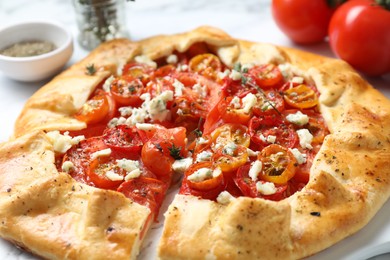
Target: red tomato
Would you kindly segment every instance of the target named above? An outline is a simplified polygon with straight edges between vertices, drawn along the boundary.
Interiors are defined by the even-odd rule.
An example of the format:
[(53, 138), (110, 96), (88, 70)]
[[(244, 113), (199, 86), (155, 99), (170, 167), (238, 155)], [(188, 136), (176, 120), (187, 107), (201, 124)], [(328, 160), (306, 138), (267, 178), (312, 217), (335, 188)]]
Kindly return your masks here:
[(104, 131), (103, 138), (104, 141), (107, 146), (119, 152), (124, 153), (126, 158), (136, 159), (140, 154), (143, 144), (143, 142), (138, 131), (136, 127), (129, 127), (125, 125), (119, 125), (113, 128), (109, 128)]
[(77, 145), (69, 149), (65, 154), (63, 158), (63, 162), (68, 161), (72, 162), (74, 166), (72, 170), (68, 173), (76, 180), (94, 186), (88, 175), (85, 173), (90, 161), (91, 154), (97, 151), (102, 150), (108, 148), (100, 137), (94, 137), (92, 138), (86, 139), (82, 141)]
[(107, 97), (108, 96), (102, 93), (94, 96), (85, 103), (74, 116), (75, 118), (88, 124), (92, 124), (97, 123), (101, 121), (105, 118), (109, 111), (109, 105)]
[(276, 184), (285, 184), (295, 175), (297, 163), (295, 158), (291, 152), (284, 147), (279, 145), (271, 144), (262, 150), (258, 157), (258, 158), (262, 163), (262, 171), (259, 178), (265, 181), (272, 182)]
[(230, 96), (229, 96), (219, 102), (218, 106), (218, 110), (220, 114), (223, 121), (227, 123), (234, 123), (241, 124), (245, 125), (250, 119), (251, 115), (251, 112), (247, 113), (243, 111), (242, 107), (242, 103), (241, 99), (238, 103), (238, 107), (240, 108), (235, 108), (233, 104), (231, 103), (234, 97)]
[(115, 159), (108, 157), (100, 157), (89, 162), (86, 171), (86, 173), (91, 181), (94, 185), (93, 186), (104, 189), (115, 189), (124, 181), (122, 180), (113, 181), (106, 176), (106, 172), (110, 171), (122, 176), (125, 177), (126, 171), (116, 165)]
[(216, 56), (212, 54), (208, 53), (204, 54), (200, 54), (192, 58), (189, 62), (189, 67), (190, 71), (196, 72), (208, 78), (212, 79), (216, 79), (217, 77), (217, 73), (221, 71), (222, 69), (222, 64), (219, 58)]
[(212, 161), (213, 161), (215, 165), (221, 168), (222, 172), (231, 172), (236, 170), (241, 166), (248, 162), (249, 158), (247, 150), (247, 147), (239, 145), (237, 145), (232, 154), (228, 154), (225, 149), (226, 148), (221, 148), (216, 151), (212, 157)]
[(221, 192), (225, 189), (226, 185), (224, 180), (224, 176), (221, 172), (218, 176), (210, 176), (204, 180), (195, 182), (188, 179), (189, 176), (196, 173), (199, 169), (206, 168), (211, 170), (209, 171), (213, 171), (216, 169), (215, 165), (211, 162), (201, 162), (192, 165), (187, 170), (180, 190), (180, 194), (189, 194), (201, 197), (205, 199), (209, 199), (214, 200), (219, 194)]
[(275, 185), (277, 190), (275, 194), (269, 195), (264, 195), (257, 191), (256, 185), (257, 181), (261, 181), (260, 180), (254, 181), (250, 178), (248, 174), (250, 169), (250, 164), (246, 164), (246, 165), (240, 167), (237, 172), (236, 176), (234, 177), (234, 181), (239, 189), (240, 189), (244, 196), (246, 196), (254, 198), (258, 197), (271, 200), (278, 201), (283, 199), (287, 197), (286, 192), (288, 185), (284, 184), (285, 185)]
[(156, 131), (152, 138), (144, 144), (141, 154), (144, 165), (149, 169), (156, 175), (161, 178), (170, 177), (172, 173), (172, 165), (175, 160), (186, 156), (186, 129), (182, 127), (178, 127), (170, 129), (166, 129), (160, 126)]
[(116, 79), (111, 83), (111, 93), (116, 102), (121, 105), (128, 106), (137, 107), (141, 105), (143, 101), (140, 96), (144, 91), (144, 87), (142, 81), (137, 78), (134, 78), (130, 76), (123, 76)]
[(285, 108), (285, 103), (283, 97), (277, 92), (273, 90), (269, 90), (265, 92), (264, 91), (264, 95), (259, 94), (257, 103), (253, 108), (253, 113), (258, 116), (269, 115), (275, 115), (279, 114), (283, 112)]
[(310, 108), (315, 107), (318, 103), (318, 98), (316, 92), (311, 88), (303, 84), (302, 84), (295, 87), (288, 89), (287, 90), (283, 92), (284, 98), (286, 103), (292, 107), (302, 109)]
[(356, 0), (347, 2), (338, 8), (331, 20), (329, 28), (329, 37), (332, 50), (342, 59), (346, 61), (355, 68), (369, 75), (374, 76), (381, 75), (390, 72), (390, 11), (379, 5), (373, 0)]
[(168, 185), (161, 181), (153, 178), (143, 177), (139, 177), (122, 183), (117, 190), (122, 193), (127, 197), (139, 204), (149, 207), (156, 220), (157, 218), (159, 209), (161, 205), (165, 195)]
[[(276, 136), (274, 143), (282, 145), (283, 147), (290, 148), (296, 147), (298, 143), (298, 137), (293, 127), (285, 122), (284, 123), (280, 117), (272, 116), (267, 116), (263, 117), (254, 117), (250, 120), (249, 125), (249, 131), (251, 140), (255, 144), (261, 149), (267, 146), (273, 142), (272, 138)], [(270, 140), (269, 136), (272, 136)]]
[(334, 11), (327, 3), (329, 1), (323, 0), (272, 0), (272, 13), (275, 21), (278, 26), (289, 38), (295, 42), (305, 44), (315, 43), (323, 41), (327, 34), (329, 22)]
[(255, 66), (249, 69), (249, 74), (252, 75), (255, 81), (260, 88), (269, 88), (276, 87), (282, 83), (284, 79), (282, 74), (278, 67), (272, 64), (267, 64), (265, 65), (259, 66)]
[(145, 85), (150, 78), (150, 74), (153, 72), (153, 68), (144, 64), (137, 63), (133, 62), (134, 63), (129, 63), (124, 66), (122, 71), (122, 75), (126, 76), (126, 75), (131, 77), (134, 79), (136, 78), (141, 80)]

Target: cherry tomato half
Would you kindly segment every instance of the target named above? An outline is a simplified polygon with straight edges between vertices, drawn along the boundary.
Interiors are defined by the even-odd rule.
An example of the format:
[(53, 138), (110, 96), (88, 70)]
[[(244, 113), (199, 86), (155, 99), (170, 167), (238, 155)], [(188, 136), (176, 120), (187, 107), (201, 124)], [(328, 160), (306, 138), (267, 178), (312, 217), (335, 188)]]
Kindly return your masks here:
[(92, 124), (97, 123), (101, 121), (105, 118), (109, 111), (109, 102), (106, 95), (102, 93), (103, 94), (98, 94), (94, 96), (85, 103), (74, 116), (75, 118), (88, 124)]
[(277, 87), (282, 83), (284, 79), (282, 74), (278, 67), (272, 64), (265, 64), (267, 65), (255, 66), (251, 68), (250, 68), (248, 73), (252, 76), (259, 87), (263, 89), (268, 89), (273, 87)]
[(286, 191), (288, 187), (288, 185), (287, 184), (281, 185), (276, 184), (275, 187), (276, 187), (276, 191), (274, 194), (270, 195), (264, 195), (259, 192), (256, 187), (256, 185), (257, 181), (264, 182), (260, 180), (253, 181), (248, 174), (251, 167), (250, 163), (245, 165), (240, 167), (237, 172), (236, 176), (234, 177), (234, 181), (237, 186), (240, 190), (244, 196), (252, 197), (253, 198), (257, 198), (255, 197), (262, 198), (277, 201), (281, 200), (287, 197)]
[(295, 87), (288, 89), (284, 92), (284, 98), (287, 104), (295, 108), (304, 109), (315, 107), (318, 103), (318, 99), (317, 95), (313, 89), (303, 84), (302, 84)]
[(295, 175), (296, 167), (296, 159), (290, 151), (283, 147), (279, 145), (272, 144), (264, 148), (259, 155), (258, 158), (262, 163), (262, 171), (259, 178), (265, 181), (272, 182), (276, 184), (285, 184)]
[(221, 71), (222, 69), (222, 64), (219, 58), (216, 56), (212, 54), (208, 53), (204, 54), (200, 54), (192, 58), (189, 62), (189, 67), (190, 71), (196, 72), (208, 78), (212, 79), (216, 79), (217, 77), (217, 73)]
[(129, 76), (123, 76), (116, 79), (111, 83), (111, 93), (116, 102), (117, 102), (121, 105), (128, 106), (137, 107), (142, 104), (143, 100), (141, 100), (140, 96), (144, 91), (144, 87), (142, 81), (137, 78), (133, 78)]

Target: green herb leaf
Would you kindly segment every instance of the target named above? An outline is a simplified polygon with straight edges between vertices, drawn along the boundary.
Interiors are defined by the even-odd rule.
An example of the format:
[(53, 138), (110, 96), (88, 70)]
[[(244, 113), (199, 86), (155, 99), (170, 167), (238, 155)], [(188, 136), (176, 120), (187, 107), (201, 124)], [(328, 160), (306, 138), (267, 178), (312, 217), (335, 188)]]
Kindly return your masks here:
[(94, 65), (95, 64), (90, 64), (86, 66), (86, 73), (87, 75), (91, 75), (91, 76), (95, 74), (96, 73), (96, 69)]
[(179, 160), (184, 158), (180, 155), (181, 147), (177, 147), (173, 144), (171, 148), (168, 148), (170, 152), (170, 156), (176, 160)]
[(198, 137), (201, 137), (202, 136), (202, 132), (199, 128), (195, 128), (197, 129), (193, 130), (194, 134)]
[(238, 71), (236, 72), (241, 72), (242, 66), (240, 62), (239, 62), (235, 64), (233, 70)]

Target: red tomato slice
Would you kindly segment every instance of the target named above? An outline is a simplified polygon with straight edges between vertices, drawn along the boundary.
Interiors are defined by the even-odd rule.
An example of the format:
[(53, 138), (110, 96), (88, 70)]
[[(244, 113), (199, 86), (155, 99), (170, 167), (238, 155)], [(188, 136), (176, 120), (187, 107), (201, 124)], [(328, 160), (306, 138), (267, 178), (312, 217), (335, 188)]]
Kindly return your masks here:
[(259, 87), (263, 89), (275, 88), (281, 85), (282, 84), (284, 79), (282, 74), (278, 67), (272, 64), (265, 64), (267, 65), (255, 66), (251, 68), (250, 68), (248, 73), (251, 75)]
[(226, 185), (224, 180), (224, 176), (221, 172), (218, 176), (210, 176), (204, 180), (195, 182), (188, 179), (192, 174), (196, 174), (197, 171), (203, 168), (211, 171), (215, 171), (215, 167), (212, 162), (201, 162), (191, 165), (190, 167), (185, 173), (185, 177), (183, 181), (182, 186), (179, 193), (182, 194), (189, 194), (207, 199), (215, 200), (219, 193), (225, 189)]
[(262, 194), (257, 190), (256, 185), (257, 181), (253, 181), (249, 176), (248, 174), (250, 169), (250, 164), (246, 164), (246, 165), (240, 167), (237, 172), (236, 176), (234, 179), (234, 181), (239, 189), (240, 189), (243, 195), (246, 196), (254, 198), (259, 197), (257, 198), (262, 198), (277, 201), (281, 200), (287, 197), (286, 195), (286, 191), (288, 186), (287, 184), (281, 185), (275, 184), (276, 189), (276, 193), (271, 195), (266, 195)]
[[(249, 125), (249, 129), (250, 137), (254, 144), (258, 146), (260, 150), (272, 143), (278, 144), (284, 147), (288, 148), (292, 148), (297, 146), (299, 139), (297, 134), (292, 125), (285, 122), (278, 116), (266, 116), (262, 117), (254, 117), (250, 120)], [(271, 140), (274, 136), (275, 140)]]
[(117, 190), (122, 193), (127, 197), (139, 204), (149, 207), (156, 220), (158, 216), (158, 213), (166, 192), (168, 188), (167, 184), (159, 180), (153, 178), (143, 177), (139, 177), (122, 183)]
[(94, 137), (92, 138), (86, 139), (80, 142), (78, 145), (74, 146), (67, 151), (63, 157), (62, 163), (63, 162), (69, 161), (73, 163), (74, 167), (69, 173), (74, 179), (80, 182), (90, 185), (94, 186), (92, 181), (91, 181), (89, 176), (86, 174), (86, 170), (89, 164), (91, 155), (93, 153), (108, 148), (100, 137)]
[(128, 106), (137, 107), (141, 105), (144, 101), (139, 96), (145, 91), (144, 86), (141, 80), (137, 78), (134, 78), (130, 76), (123, 76), (116, 79), (111, 83), (111, 93), (116, 102), (124, 106)]
[[(247, 123), (250, 119), (251, 115), (251, 111), (248, 113), (244, 112), (242, 108), (235, 108), (233, 104), (231, 103), (234, 97), (230, 96), (229, 96), (219, 102), (218, 107), (219, 114), (220, 114), (223, 121), (227, 123), (234, 123), (246, 125)], [(242, 107), (242, 103), (240, 99), (239, 103), (239, 107)]]
[(182, 127), (167, 129), (163, 127), (159, 127), (151, 139), (144, 144), (141, 154), (144, 165), (160, 178), (163, 177), (170, 177), (172, 173), (172, 165), (175, 160), (181, 158), (185, 157), (187, 155), (186, 144), (186, 129)]
[(88, 124), (92, 124), (97, 123), (103, 120), (109, 112), (109, 105), (107, 95), (101, 93), (94, 96), (85, 103), (74, 116), (75, 118)]
[(141, 138), (138, 130), (135, 126), (129, 127), (125, 125), (118, 125), (118, 126), (111, 128), (106, 129), (103, 135), (103, 139), (106, 145), (112, 149), (116, 150), (116, 151), (124, 154), (124, 157), (132, 159), (137, 159), (141, 153), (142, 145), (143, 147), (143, 142)]
[(109, 171), (113, 172), (121, 176), (125, 177), (126, 171), (122, 169), (117, 166), (114, 159), (109, 157), (101, 157), (93, 160), (89, 162), (88, 167), (87, 165), (86, 173), (91, 181), (94, 185), (93, 186), (104, 189), (116, 189), (124, 180), (120, 180), (114, 181), (108, 178), (106, 174)]
[(262, 95), (258, 95), (258, 103), (257, 105), (253, 107), (253, 114), (257, 116), (273, 115), (277, 115), (283, 112), (285, 108), (284, 101), (283, 97), (277, 92), (273, 90), (271, 90), (264, 92), (265, 96), (265, 97)]

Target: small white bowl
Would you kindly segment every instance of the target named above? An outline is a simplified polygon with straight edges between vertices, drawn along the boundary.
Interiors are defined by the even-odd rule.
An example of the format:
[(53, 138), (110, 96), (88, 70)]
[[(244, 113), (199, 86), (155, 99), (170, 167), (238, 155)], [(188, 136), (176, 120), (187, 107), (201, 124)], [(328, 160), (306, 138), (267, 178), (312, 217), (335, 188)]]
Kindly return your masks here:
[(13, 57), (2, 55), (0, 53), (0, 70), (7, 76), (16, 80), (29, 82), (42, 80), (54, 75), (65, 65), (72, 55), (73, 51), (73, 42), (71, 33), (61, 25), (57, 23), (49, 21), (29, 21), (7, 26), (0, 29), (0, 51), (16, 43), (26, 41), (39, 40), (52, 42), (56, 47), (53, 51), (40, 55), (28, 57)]

